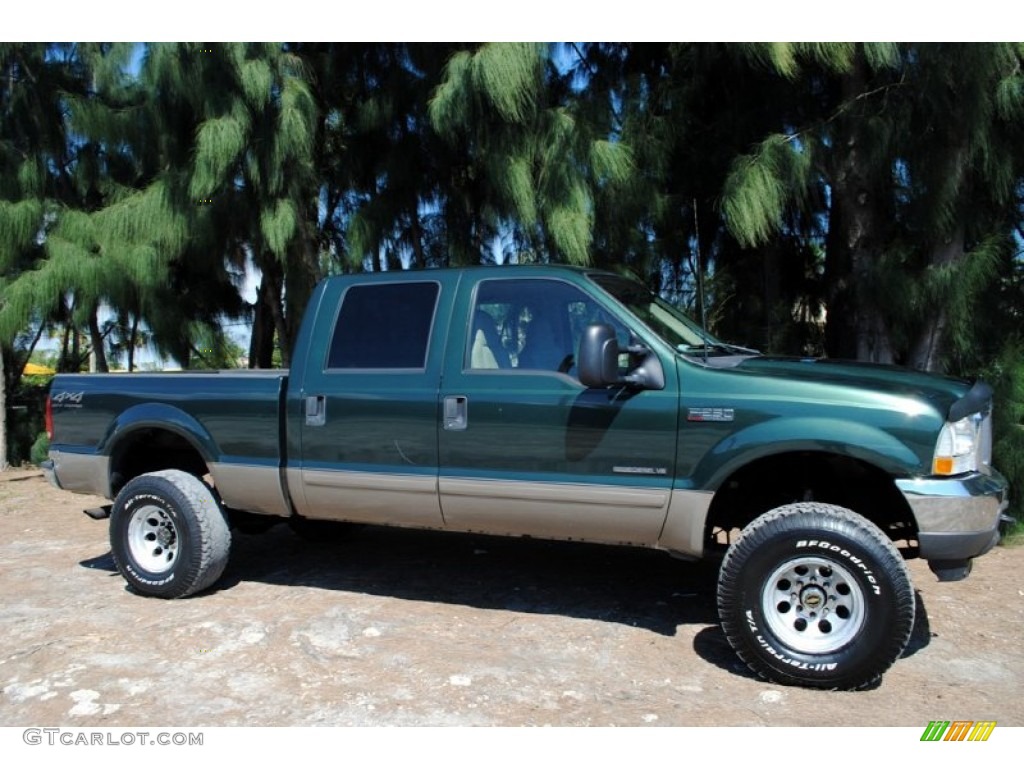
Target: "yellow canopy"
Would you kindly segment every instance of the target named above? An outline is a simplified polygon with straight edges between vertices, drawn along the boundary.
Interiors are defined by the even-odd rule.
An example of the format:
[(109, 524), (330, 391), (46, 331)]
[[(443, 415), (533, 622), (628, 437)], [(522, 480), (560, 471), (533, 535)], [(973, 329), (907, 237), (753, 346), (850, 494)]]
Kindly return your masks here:
[(55, 370), (45, 366), (29, 362), (25, 365), (24, 374), (29, 375), (51, 375), (56, 373)]

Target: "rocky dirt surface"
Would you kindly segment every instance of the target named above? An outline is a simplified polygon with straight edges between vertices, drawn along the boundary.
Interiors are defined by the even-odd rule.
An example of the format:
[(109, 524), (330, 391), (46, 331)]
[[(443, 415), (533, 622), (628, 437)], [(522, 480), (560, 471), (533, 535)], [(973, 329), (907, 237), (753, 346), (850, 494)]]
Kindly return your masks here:
[(103, 500), (56, 491), (33, 471), (0, 474), (0, 725), (133, 726), (342, 725), (653, 725), (890, 725), (922, 727), (932, 719), (994, 719), (1002, 726), (1024, 726), (1024, 547), (999, 549), (979, 560), (969, 580), (939, 584), (921, 561), (910, 563), (919, 596), (917, 624), (908, 650), (875, 689), (854, 694), (778, 687), (753, 678), (733, 655), (716, 623), (712, 572), (654, 552), (361, 527), (340, 544), (307, 543), (282, 524), (263, 535), (235, 535), (228, 571), (213, 591), (182, 601), (147, 599), (128, 592), (110, 557), (106, 525), (80, 513)]

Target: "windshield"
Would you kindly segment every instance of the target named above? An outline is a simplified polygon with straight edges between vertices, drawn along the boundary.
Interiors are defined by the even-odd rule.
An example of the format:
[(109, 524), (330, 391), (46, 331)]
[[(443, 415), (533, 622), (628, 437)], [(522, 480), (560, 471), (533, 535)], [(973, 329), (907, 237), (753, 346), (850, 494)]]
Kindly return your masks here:
[(699, 326), (670, 304), (649, 291), (640, 283), (614, 275), (602, 274), (590, 274), (589, 278), (624, 305), (649, 328), (680, 353), (689, 354), (721, 353), (730, 354), (754, 354), (753, 350), (727, 344), (702, 331)]

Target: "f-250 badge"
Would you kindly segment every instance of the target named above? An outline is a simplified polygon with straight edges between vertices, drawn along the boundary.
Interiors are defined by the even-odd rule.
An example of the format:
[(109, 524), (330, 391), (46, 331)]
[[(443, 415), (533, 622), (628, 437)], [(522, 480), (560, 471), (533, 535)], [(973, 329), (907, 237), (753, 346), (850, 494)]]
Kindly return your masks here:
[(709, 407), (704, 408), (688, 408), (687, 421), (692, 422), (732, 422), (734, 419), (734, 408)]

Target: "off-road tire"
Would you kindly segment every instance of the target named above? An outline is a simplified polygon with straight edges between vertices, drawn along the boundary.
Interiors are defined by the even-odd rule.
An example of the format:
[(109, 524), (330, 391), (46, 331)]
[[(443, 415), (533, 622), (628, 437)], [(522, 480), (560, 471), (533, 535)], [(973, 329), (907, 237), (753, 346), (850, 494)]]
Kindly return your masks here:
[(128, 482), (117, 496), (110, 517), (110, 540), (113, 557), (119, 571), (134, 591), (143, 595), (165, 598), (182, 598), (207, 589), (221, 576), (227, 563), (230, 547), (230, 529), (220, 502), (214, 492), (199, 478), (179, 470), (165, 470), (139, 476)]
[(775, 683), (829, 689), (858, 689), (873, 685), (904, 651), (914, 624), (915, 596), (903, 558), (883, 532), (867, 519), (845, 508), (812, 502), (790, 504), (770, 511), (753, 521), (730, 547), (720, 568), (717, 598), (722, 629), (735, 652), (758, 675)]

